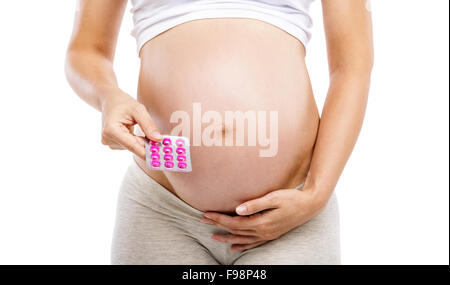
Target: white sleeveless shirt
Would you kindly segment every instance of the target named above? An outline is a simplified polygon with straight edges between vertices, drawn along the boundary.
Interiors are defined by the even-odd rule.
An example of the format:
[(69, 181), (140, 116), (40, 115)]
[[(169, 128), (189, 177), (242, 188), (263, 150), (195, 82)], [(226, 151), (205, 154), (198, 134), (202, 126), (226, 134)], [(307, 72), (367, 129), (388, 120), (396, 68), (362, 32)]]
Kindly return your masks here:
[(287, 32), (296, 38), (306, 47), (311, 36), (310, 29), (312, 25), (312, 21), (309, 13), (309, 6), (313, 0), (231, 0), (227, 1), (213, 0), (131, 0), (133, 7), (131, 11), (133, 15), (134, 27), (131, 33), (136, 39), (138, 53), (146, 42), (163, 32), (180, 24), (194, 20), (210, 18), (248, 18), (263, 21), (273, 25)]

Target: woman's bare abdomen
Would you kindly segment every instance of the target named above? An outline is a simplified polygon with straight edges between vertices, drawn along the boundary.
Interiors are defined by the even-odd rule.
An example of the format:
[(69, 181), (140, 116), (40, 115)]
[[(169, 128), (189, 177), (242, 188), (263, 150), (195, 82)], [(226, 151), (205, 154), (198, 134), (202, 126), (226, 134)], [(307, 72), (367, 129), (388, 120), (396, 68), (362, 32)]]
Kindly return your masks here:
[[(145, 170), (150, 176), (187, 203), (201, 211), (233, 212), (235, 207), (245, 201), (262, 196), (273, 190), (296, 187), (305, 180), (314, 146), (319, 120), (304, 59), (304, 48), (299, 41), (285, 32), (269, 24), (257, 20), (245, 19), (207, 19), (193, 21), (177, 26), (146, 43), (141, 51), (141, 68), (139, 84), (138, 100), (146, 106), (162, 134), (169, 134), (176, 128), (185, 130), (190, 138), (193, 171), (189, 173), (167, 173)], [(145, 168), (144, 161), (136, 159), (141, 168)], [(265, 116), (265, 125), (261, 120)]]

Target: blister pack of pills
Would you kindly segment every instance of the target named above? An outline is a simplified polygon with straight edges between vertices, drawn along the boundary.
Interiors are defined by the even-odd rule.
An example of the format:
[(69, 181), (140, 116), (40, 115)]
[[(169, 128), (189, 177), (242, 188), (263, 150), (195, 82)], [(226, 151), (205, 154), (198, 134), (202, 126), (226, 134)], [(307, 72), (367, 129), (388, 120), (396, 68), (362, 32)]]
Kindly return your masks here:
[(163, 136), (163, 141), (157, 142), (151, 140), (145, 143), (146, 159), (146, 164), (148, 169), (166, 171), (187, 172), (191, 172), (192, 168), (190, 154), (190, 144), (188, 138), (179, 136)]

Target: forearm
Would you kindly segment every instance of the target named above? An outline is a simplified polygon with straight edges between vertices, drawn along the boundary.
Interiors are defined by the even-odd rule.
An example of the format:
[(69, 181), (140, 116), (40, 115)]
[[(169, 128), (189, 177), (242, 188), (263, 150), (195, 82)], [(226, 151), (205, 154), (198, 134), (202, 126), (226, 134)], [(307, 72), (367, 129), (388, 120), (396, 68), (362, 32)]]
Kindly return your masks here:
[(330, 86), (322, 114), (316, 143), (310, 167), (305, 184), (305, 189), (310, 189), (314, 191), (319, 201), (327, 201), (334, 189), (357, 140), (362, 124), (366, 107), (370, 82), (370, 71), (357, 72), (355, 71), (337, 71), (331, 74), (330, 80)]
[(102, 103), (110, 96), (117, 93), (118, 87), (117, 81), (113, 69), (111, 61), (100, 53), (95, 51), (83, 50), (77, 50), (76, 48), (72, 48), (67, 52), (66, 65), (66, 75), (70, 85), (77, 94), (86, 102), (98, 110), (101, 110)]

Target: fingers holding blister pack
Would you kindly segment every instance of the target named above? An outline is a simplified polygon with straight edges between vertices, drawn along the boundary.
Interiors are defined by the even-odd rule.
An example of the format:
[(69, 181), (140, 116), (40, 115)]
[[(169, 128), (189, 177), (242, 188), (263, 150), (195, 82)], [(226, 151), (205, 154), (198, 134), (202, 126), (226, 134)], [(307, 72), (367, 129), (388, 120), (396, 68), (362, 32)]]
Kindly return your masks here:
[(145, 143), (146, 161), (146, 165), (148, 169), (166, 171), (187, 172), (191, 172), (192, 168), (190, 154), (190, 146), (189, 139), (185, 137), (175, 136), (163, 136), (163, 141), (157, 142), (151, 140)]

